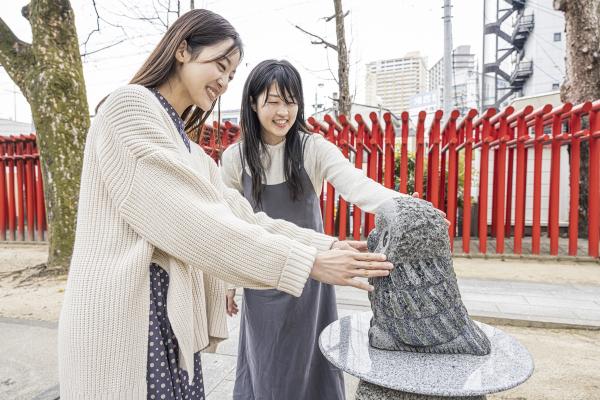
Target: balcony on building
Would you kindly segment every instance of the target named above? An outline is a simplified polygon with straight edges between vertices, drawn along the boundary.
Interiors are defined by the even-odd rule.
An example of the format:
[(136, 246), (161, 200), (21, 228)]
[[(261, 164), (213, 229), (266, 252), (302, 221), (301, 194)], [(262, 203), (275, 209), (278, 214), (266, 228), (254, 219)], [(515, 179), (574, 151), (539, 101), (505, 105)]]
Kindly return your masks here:
[(508, 4), (512, 5), (513, 9), (517, 10), (521, 10), (524, 8), (527, 1), (528, 0), (505, 0)]
[(517, 18), (512, 35), (512, 43), (518, 50), (522, 49), (528, 37), (533, 30), (534, 26), (534, 15), (532, 14), (530, 15), (521, 15)]
[(519, 89), (523, 87), (525, 83), (533, 73), (533, 61), (520, 61), (516, 66), (510, 78), (510, 83), (513, 89)]

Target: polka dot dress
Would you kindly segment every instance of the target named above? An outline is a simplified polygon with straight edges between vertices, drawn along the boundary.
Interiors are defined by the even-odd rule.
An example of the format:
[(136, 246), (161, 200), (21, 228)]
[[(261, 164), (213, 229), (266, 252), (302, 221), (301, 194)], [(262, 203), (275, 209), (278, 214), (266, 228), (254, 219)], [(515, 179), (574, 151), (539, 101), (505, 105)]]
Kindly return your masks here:
[(194, 354), (194, 379), (191, 386), (188, 382), (188, 372), (178, 367), (179, 355), (179, 347), (167, 316), (167, 294), (169, 282), (168, 273), (156, 264), (151, 264), (150, 268), (151, 274), (151, 292), (150, 313), (147, 368), (147, 399), (186, 400), (204, 400), (205, 396), (201, 366), (200, 353)]
[[(150, 267), (150, 310), (148, 342), (147, 375), (147, 399), (168, 400), (201, 400), (205, 399), (200, 353), (194, 354), (194, 380), (190, 386), (187, 371), (179, 368), (179, 347), (167, 315), (167, 295), (169, 283), (169, 274), (154, 262)], [(183, 121), (172, 107), (156, 88), (151, 89), (173, 120), (186, 146), (190, 151), (190, 144), (189, 139), (185, 133)]]
[(172, 106), (160, 93), (157, 88), (149, 88), (155, 95), (161, 104), (165, 109), (170, 116), (174, 123), (184, 143), (189, 151), (191, 151), (190, 146), (190, 141), (185, 133), (183, 121)]

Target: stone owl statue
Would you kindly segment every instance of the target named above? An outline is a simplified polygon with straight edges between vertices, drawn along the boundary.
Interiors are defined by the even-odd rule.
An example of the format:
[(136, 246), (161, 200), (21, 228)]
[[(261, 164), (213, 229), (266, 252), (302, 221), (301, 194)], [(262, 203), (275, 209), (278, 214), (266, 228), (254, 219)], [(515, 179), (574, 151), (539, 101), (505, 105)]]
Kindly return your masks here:
[(387, 258), (395, 267), (387, 277), (368, 279), (375, 289), (369, 295), (373, 316), (369, 333), (370, 346), (381, 349), (417, 352), (485, 355), (490, 353), (490, 340), (469, 317), (461, 299), (453, 267), (447, 226), (441, 214), (428, 202), (407, 196), (387, 200), (376, 211), (376, 227), (368, 236), (368, 251), (386, 254)]

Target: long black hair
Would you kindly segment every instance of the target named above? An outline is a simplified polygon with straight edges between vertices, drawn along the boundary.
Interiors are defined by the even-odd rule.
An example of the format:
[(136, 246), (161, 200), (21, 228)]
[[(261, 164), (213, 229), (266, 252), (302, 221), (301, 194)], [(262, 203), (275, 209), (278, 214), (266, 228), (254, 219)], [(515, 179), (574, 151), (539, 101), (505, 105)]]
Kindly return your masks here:
[(290, 191), (292, 200), (297, 200), (302, 191), (301, 176), (301, 170), (304, 159), (304, 146), (300, 133), (308, 133), (309, 129), (304, 119), (304, 103), (301, 76), (290, 62), (283, 60), (265, 60), (258, 64), (250, 73), (245, 83), (242, 96), (240, 123), (243, 141), (243, 150), (242, 165), (248, 167), (252, 181), (252, 195), (254, 204), (260, 204), (263, 185), (266, 176), (265, 167), (261, 159), (261, 154), (267, 154), (266, 144), (261, 134), (261, 126), (257, 113), (252, 109), (253, 102), (257, 102), (260, 95), (267, 91), (272, 83), (276, 83), (279, 94), (286, 103), (295, 102), (298, 106), (298, 112), (296, 118), (286, 136), (284, 152), (284, 172), (287, 184)]

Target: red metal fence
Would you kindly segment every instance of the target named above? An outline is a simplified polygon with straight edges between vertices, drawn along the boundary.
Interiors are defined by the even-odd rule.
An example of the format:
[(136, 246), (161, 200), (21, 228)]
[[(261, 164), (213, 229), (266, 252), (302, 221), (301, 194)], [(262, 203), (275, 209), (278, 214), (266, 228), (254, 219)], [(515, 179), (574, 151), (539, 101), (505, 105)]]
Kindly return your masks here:
[(39, 241), (43, 240), (46, 229), (46, 221), (41, 169), (38, 151), (34, 134), (29, 135), (9, 136), (0, 136), (0, 240)]
[[(446, 213), (451, 223), (449, 230), (450, 238), (461, 247), (456, 253), (488, 253), (488, 240), (494, 241), (494, 252), (501, 254), (509, 253), (558, 256), (561, 236), (567, 236), (566, 252), (569, 256), (584, 255), (599, 258), (600, 222), (600, 101), (573, 106), (568, 104), (553, 108), (550, 104), (534, 111), (530, 105), (519, 111), (509, 107), (499, 112), (491, 109), (480, 115), (472, 109), (462, 118), (456, 110), (445, 119), (442, 111), (436, 111), (426, 124), (426, 112), (419, 113), (412, 130), (407, 112), (402, 113), (400, 121), (394, 125), (390, 114), (384, 114), (381, 122), (373, 112), (366, 121), (358, 113), (352, 121), (342, 115), (336, 120), (327, 114), (321, 123), (310, 117), (308, 122), (314, 133), (322, 134), (342, 151), (357, 168), (363, 169), (368, 176), (387, 187), (405, 193), (411, 188)], [(34, 135), (0, 138), (0, 240), (25, 240), (42, 240), (45, 226), (40, 170)], [(365, 213), (339, 196), (329, 183), (321, 196), (326, 234), (360, 239), (374, 227), (373, 215)], [(210, 156), (217, 160), (224, 149), (239, 138), (240, 128), (227, 122), (217, 128), (216, 122), (192, 134), (192, 139), (201, 145)], [(589, 146), (589, 178), (588, 195), (587, 246), (584, 250), (578, 230), (580, 183), (580, 146), (585, 141)], [(564, 148), (569, 148), (568, 181), (561, 181), (561, 153)], [(561, 207), (568, 208), (568, 218), (561, 228), (559, 213)], [(568, 205), (560, 201), (561, 193), (568, 190)], [(543, 162), (549, 163), (549, 171), (544, 173)], [(548, 242), (548, 248), (544, 251), (542, 244)], [(548, 215), (541, 216), (545, 208)], [(528, 211), (531, 216), (526, 224)], [(461, 240), (454, 241), (457, 234)], [(528, 249), (524, 246), (526, 236)]]
[[(569, 193), (568, 209), (567, 252), (569, 256), (585, 255), (578, 251), (578, 214), (580, 187), (580, 147), (582, 142), (589, 142), (589, 171), (587, 238), (586, 255), (593, 257), (599, 257), (600, 219), (600, 101), (583, 103), (575, 107), (568, 103), (555, 108), (549, 105), (536, 110), (529, 106), (517, 112), (510, 106), (498, 113), (491, 109), (478, 117), (476, 110), (471, 110), (460, 120), (458, 111), (453, 111), (442, 126), (443, 111), (434, 112), (432, 123), (425, 126), (426, 113), (421, 111), (416, 122), (414, 154), (414, 188), (436, 207), (444, 211), (450, 221), (449, 233), (452, 240), (460, 228), (462, 239), (462, 253), (471, 253), (472, 205), (477, 204), (477, 223), (478, 253), (488, 253), (488, 234), (495, 239), (495, 253), (505, 254), (505, 241), (512, 234), (512, 252), (519, 255), (523, 253), (523, 239), (525, 231), (525, 211), (528, 205), (532, 210), (531, 237), (531, 254), (540, 255), (542, 237), (542, 166), (544, 146), (550, 148), (549, 194), (547, 201), (548, 216), (546, 222), (550, 256), (558, 256), (561, 232), (559, 224), (561, 148), (569, 146), (569, 184), (562, 185)], [(406, 193), (409, 180), (409, 139), (409, 118), (406, 112), (402, 113), (398, 135), (389, 114), (384, 115), (383, 126), (374, 112), (370, 114), (370, 124), (359, 115), (355, 116), (356, 125), (342, 115), (337, 122), (327, 115), (323, 124), (309, 118), (313, 131), (324, 135), (371, 178), (390, 188)], [(345, 239), (347, 230), (345, 223), (350, 206), (342, 199), (337, 199), (333, 186), (327, 185), (324, 207), (325, 232)], [(353, 207), (351, 235), (357, 240), (373, 228), (373, 216), (368, 214), (363, 217), (359, 208)], [(527, 159), (533, 162), (533, 179), (527, 182)], [(462, 206), (458, 200), (459, 184), (462, 188)], [(527, 204), (525, 196), (532, 193), (531, 204)], [(472, 198), (475, 183), (478, 195)], [(393, 185), (396, 177), (400, 177), (398, 186)], [(473, 180), (473, 172), (478, 174), (479, 180)], [(399, 157), (399, 172), (394, 160)], [(488, 216), (488, 202), (491, 202), (491, 211)], [(456, 220), (460, 211), (461, 221)], [(336, 219), (339, 227), (335, 230)]]

